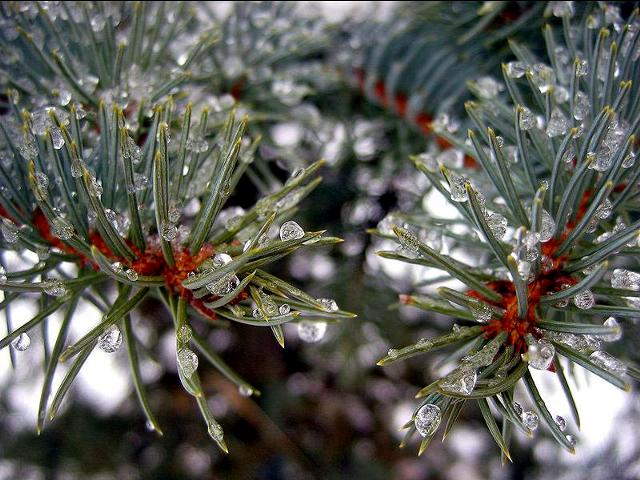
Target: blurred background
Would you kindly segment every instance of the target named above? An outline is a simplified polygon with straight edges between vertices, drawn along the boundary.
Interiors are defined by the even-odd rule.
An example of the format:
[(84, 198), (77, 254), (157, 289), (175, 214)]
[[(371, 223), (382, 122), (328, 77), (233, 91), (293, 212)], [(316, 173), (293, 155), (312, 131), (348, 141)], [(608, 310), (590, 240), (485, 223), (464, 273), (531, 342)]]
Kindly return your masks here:
[[(35, 421), (43, 373), (42, 335), (53, 337), (62, 318), (53, 315), (46, 332), (34, 332), (31, 349), (18, 353), (20, 368), (11, 369), (7, 351), (0, 352), (0, 479), (134, 479), (452, 479), (640, 479), (640, 399), (636, 393), (627, 394), (586, 373), (576, 372), (576, 398), (583, 420), (575, 456), (560, 450), (541, 428), (532, 439), (519, 437), (512, 452), (513, 464), (501, 465), (499, 453), (475, 408), (466, 406), (458, 423), (444, 443), (436, 442), (419, 458), (415, 442), (399, 450), (400, 428), (412, 415), (414, 393), (439, 375), (444, 364), (437, 354), (382, 368), (374, 364), (389, 348), (408, 344), (451, 328), (449, 320), (398, 305), (398, 294), (410, 292), (415, 284), (426, 279), (424, 269), (407, 267), (375, 256), (385, 243), (365, 233), (395, 210), (417, 206), (445, 215), (446, 202), (432, 192), (423, 197), (426, 180), (411, 167), (406, 155), (423, 151), (428, 143), (413, 127), (371, 102), (358, 90), (350, 87), (340, 94), (310, 95), (295, 108), (334, 112), (333, 123), (326, 125), (321, 154), (329, 161), (322, 173), (325, 181), (304, 201), (299, 220), (304, 228), (325, 228), (346, 241), (332, 249), (318, 249), (296, 255), (277, 265), (274, 273), (293, 278), (300, 287), (318, 297), (334, 297), (341, 309), (358, 313), (358, 318), (330, 326), (320, 342), (303, 343), (292, 325), (285, 325), (287, 348), (281, 350), (268, 330), (237, 326), (212, 332), (208, 341), (247, 381), (261, 390), (262, 396), (247, 398), (204, 361), (199, 368), (212, 411), (223, 425), (230, 453), (224, 456), (210, 439), (192, 400), (181, 388), (175, 369), (175, 344), (170, 320), (161, 306), (150, 301), (132, 316), (141, 341), (150, 348), (141, 366), (152, 407), (165, 434), (161, 437), (147, 429), (136, 399), (124, 350), (113, 356), (96, 350), (89, 358), (55, 422), (36, 436)], [(394, 15), (394, 2), (300, 2), (299, 8), (336, 24), (374, 16), (382, 21)], [(271, 139), (260, 154), (277, 158), (279, 150), (303, 149), (299, 124), (287, 122), (271, 126)], [(560, 415), (569, 415), (569, 407), (546, 371), (535, 376)], [(19, 299), (13, 308), (14, 323), (33, 316), (34, 304)], [(236, 199), (255, 200), (254, 188), (248, 183), (235, 193)], [(272, 174), (284, 180), (291, 166), (275, 163)], [(340, 121), (340, 110), (360, 112), (350, 125)], [(219, 2), (213, 7), (222, 16), (232, 9), (231, 2)], [(99, 313), (87, 307), (82, 313), (91, 325)], [(640, 352), (640, 339), (632, 336), (630, 351)]]

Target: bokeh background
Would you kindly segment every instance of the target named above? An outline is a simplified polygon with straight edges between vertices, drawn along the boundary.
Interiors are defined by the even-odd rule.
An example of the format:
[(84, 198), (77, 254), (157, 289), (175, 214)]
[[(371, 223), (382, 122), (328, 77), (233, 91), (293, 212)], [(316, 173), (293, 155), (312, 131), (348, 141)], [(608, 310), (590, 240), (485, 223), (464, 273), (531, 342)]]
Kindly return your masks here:
[[(287, 348), (281, 350), (267, 330), (238, 327), (213, 332), (208, 340), (241, 375), (262, 391), (261, 397), (247, 398), (203, 361), (200, 370), (212, 411), (223, 425), (231, 454), (223, 455), (212, 442), (190, 397), (182, 389), (176, 376), (174, 335), (162, 306), (149, 301), (133, 318), (142, 342), (150, 348), (142, 364), (151, 402), (165, 435), (161, 437), (148, 430), (137, 403), (124, 351), (111, 355), (98, 351), (91, 355), (64, 404), (59, 418), (40, 435), (35, 434), (35, 418), (43, 374), (42, 331), (32, 334), (32, 348), (18, 354), (20, 367), (11, 370), (7, 351), (0, 352), (0, 480), (9, 479), (270, 479), (541, 479), (640, 479), (640, 399), (635, 392), (627, 395), (593, 376), (576, 372), (576, 397), (583, 421), (576, 455), (566, 454), (540, 429), (531, 440), (520, 435), (515, 443), (512, 464), (504, 465), (476, 409), (467, 406), (446, 442), (436, 442), (419, 458), (416, 443), (399, 450), (400, 426), (409, 419), (414, 408), (413, 395), (442, 371), (442, 358), (432, 355), (382, 369), (374, 364), (390, 347), (407, 344), (451, 327), (448, 320), (397, 305), (397, 294), (409, 291), (426, 273), (378, 258), (374, 252), (384, 246), (365, 232), (397, 208), (418, 204), (442, 214), (446, 204), (437, 195), (421, 198), (423, 179), (399, 153), (387, 147), (402, 136), (417, 154), (422, 137), (353, 90), (340, 97), (313, 99), (324, 107), (361, 112), (348, 131), (337, 122), (326, 140), (324, 182), (303, 204), (300, 222), (307, 228), (325, 228), (346, 241), (334, 248), (302, 253), (276, 265), (282, 274), (295, 278), (301, 287), (319, 297), (334, 297), (342, 309), (358, 313), (358, 318), (330, 327), (321, 342), (310, 344), (299, 341), (295, 327), (285, 329)], [(310, 13), (320, 11), (332, 22), (350, 21), (356, 16), (393, 16), (393, 2), (301, 2)], [(569, 408), (546, 371), (535, 375), (559, 415), (569, 416)], [(295, 148), (299, 141), (296, 124), (275, 125), (272, 136), (280, 148)], [(14, 322), (18, 325), (35, 313), (33, 303), (17, 300), (13, 309)], [(235, 192), (236, 201), (251, 203), (256, 193), (248, 183)], [(91, 325), (99, 313), (87, 307), (80, 314)], [(48, 324), (50, 339), (61, 319), (53, 315)], [(631, 351), (640, 352), (639, 338), (630, 337)], [(223, 15), (230, 2), (219, 2), (215, 7)], [(286, 178), (286, 170), (275, 167), (275, 174)]]

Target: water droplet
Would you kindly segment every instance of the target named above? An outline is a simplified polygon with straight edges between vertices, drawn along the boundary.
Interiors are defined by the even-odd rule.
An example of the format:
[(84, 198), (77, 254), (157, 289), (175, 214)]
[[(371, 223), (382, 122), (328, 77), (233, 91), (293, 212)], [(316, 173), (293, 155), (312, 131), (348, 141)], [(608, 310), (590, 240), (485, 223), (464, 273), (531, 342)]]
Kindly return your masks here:
[(124, 267), (121, 262), (113, 262), (110, 267), (113, 272), (117, 274), (120, 274), (124, 272)]
[(614, 269), (611, 278), (611, 285), (613, 288), (633, 290), (636, 291), (640, 290), (640, 274), (629, 270), (621, 269)]
[(177, 359), (178, 367), (183, 375), (188, 378), (191, 377), (198, 367), (198, 358), (196, 354), (191, 350), (187, 348), (184, 348), (179, 351), (177, 355)]
[(175, 239), (178, 233), (178, 230), (175, 224), (171, 223), (166, 223), (161, 226), (161, 235), (163, 239), (169, 242)]
[(595, 304), (595, 299), (593, 293), (588, 289), (587, 289), (577, 294), (573, 297), (574, 304), (581, 309), (590, 309)]
[(249, 397), (253, 394), (253, 390), (251, 387), (244, 385), (240, 385), (238, 389), (240, 395), (244, 397)]
[(489, 213), (486, 218), (487, 223), (491, 231), (496, 238), (496, 239), (501, 240), (506, 233), (508, 223), (506, 218), (502, 215), (498, 213)]
[(441, 410), (436, 404), (424, 404), (416, 413), (414, 419), (415, 428), (422, 437), (427, 437), (433, 435), (438, 428), (441, 422)]
[(115, 325), (110, 325), (100, 336), (98, 342), (98, 348), (107, 353), (111, 353), (116, 352), (119, 348), (122, 342), (122, 334), (119, 328)]
[(547, 211), (543, 209), (541, 213), (541, 224), (540, 231), (538, 234), (540, 243), (544, 243), (548, 241), (552, 238), (555, 233), (556, 229), (556, 225), (555, 221), (551, 215)]
[(548, 369), (552, 362), (555, 354), (555, 349), (553, 344), (543, 339), (529, 345), (527, 352), (523, 354), (530, 367), (541, 370), (545, 370)]
[(58, 280), (49, 280), (42, 283), (44, 292), (49, 295), (57, 297), (60, 297), (66, 294), (68, 290), (62, 282)]
[(534, 115), (527, 107), (522, 107), (520, 111), (519, 121), (519, 125), (520, 129), (526, 131), (530, 130), (535, 127), (537, 123)]
[(614, 342), (620, 340), (622, 336), (622, 330), (617, 320), (613, 317), (609, 317), (604, 321), (603, 326), (610, 328), (617, 329), (618, 332), (605, 335), (601, 335), (602, 339), (607, 342)]
[(215, 295), (222, 296), (232, 292), (239, 284), (240, 282), (237, 276), (233, 273), (229, 273), (224, 275), (219, 279), (211, 283), (206, 285), (206, 287), (209, 291)]
[(552, 11), (553, 15), (557, 17), (572, 17), (574, 13), (573, 1), (551, 1), (550, 4)]
[(61, 217), (57, 217), (52, 220), (51, 228), (52, 234), (62, 240), (68, 240), (75, 234), (74, 229), (71, 223), (67, 220)]
[(579, 59), (576, 59), (575, 68), (575, 73), (577, 77), (582, 77), (587, 75), (589, 70), (588, 60), (581, 59), (577, 58)]
[(335, 312), (339, 310), (339, 308), (335, 300), (328, 298), (317, 298), (316, 301), (321, 304), (322, 307), (327, 311), (331, 312)]
[(189, 138), (186, 143), (186, 149), (195, 153), (203, 153), (207, 151), (209, 147), (208, 142), (204, 138), (200, 137), (195, 137), (193, 138)]
[(442, 390), (463, 395), (470, 395), (475, 387), (477, 380), (477, 371), (474, 369), (460, 367), (455, 370), (442, 379), (440, 381), (440, 386)]
[(168, 216), (169, 222), (174, 223), (174, 224), (178, 222), (180, 218), (181, 214), (180, 210), (177, 207), (173, 206), (168, 211)]
[(213, 439), (218, 442), (222, 441), (224, 435), (223, 430), (219, 424), (212, 422), (208, 424), (208, 432), (212, 439)]
[(622, 163), (622, 168), (628, 168), (632, 167), (635, 163), (635, 160), (636, 156), (634, 152), (629, 152), (625, 157)]
[(573, 447), (575, 446), (577, 442), (575, 437), (572, 435), (567, 435), (566, 440), (567, 438), (568, 443)]
[(61, 132), (58, 128), (53, 128), (50, 130), (52, 142), (54, 149), (58, 150), (61, 149), (65, 142), (64, 138)]
[(524, 411), (521, 418), (524, 426), (529, 430), (534, 431), (538, 428), (539, 422), (539, 418), (537, 414), (532, 411)]
[(225, 253), (217, 253), (219, 254), (215, 254), (212, 260), (213, 268), (218, 268), (227, 264), (231, 262), (233, 258), (229, 255)]
[(513, 78), (520, 78), (525, 75), (526, 70), (526, 66), (523, 62), (517, 61), (513, 61), (506, 64), (506, 73), (508, 77)]
[(6, 271), (4, 267), (0, 265), (0, 284), (6, 283), (8, 278), (7, 279)]
[(43, 173), (38, 171), (35, 175), (36, 181), (37, 186), (40, 188), (45, 189), (47, 188), (49, 184), (49, 180), (47, 176)]
[(287, 304), (281, 304), (278, 310), (280, 315), (284, 316), (289, 314), (291, 310), (290, 306)]
[(320, 341), (324, 337), (326, 330), (327, 322), (303, 320), (298, 323), (298, 335), (301, 340), (308, 343), (314, 343)]
[(131, 269), (127, 269), (125, 272), (126, 277), (131, 281), (137, 281), (139, 277), (138, 273), (135, 270)]
[(26, 333), (22, 333), (16, 338), (11, 342), (11, 346), (18, 351), (23, 351), (27, 350), (30, 345), (31, 341), (30, 336)]
[(14, 223), (10, 220), (6, 218), (2, 218), (2, 224), (0, 228), (4, 239), (7, 243), (12, 244), (17, 242), (19, 236), (18, 229)]
[(619, 376), (624, 375), (627, 369), (626, 365), (621, 361), (605, 352), (596, 350), (589, 357), (592, 362), (601, 367)]
[(555, 107), (552, 111), (547, 127), (546, 131), (547, 135), (551, 138), (564, 134), (568, 131), (569, 123), (566, 117), (558, 107)]
[(465, 185), (466, 181), (467, 181), (465, 177), (451, 172), (449, 180), (450, 184), (450, 196), (453, 201), (460, 202), (464, 202), (468, 201), (468, 194)]
[(576, 92), (574, 100), (573, 115), (576, 120), (583, 120), (588, 116), (590, 108), (590, 104), (589, 100), (587, 96), (584, 92), (579, 91)]
[(283, 241), (299, 239), (305, 236), (304, 230), (294, 221), (287, 221), (281, 225), (280, 230), (280, 239)]
[(565, 431), (565, 430), (567, 426), (566, 420), (562, 416), (558, 415), (556, 415), (554, 419), (554, 420), (560, 431)]
[(483, 302), (479, 301), (476, 303), (471, 304), (471, 311), (474, 318), (477, 322), (482, 323), (486, 323), (490, 321), (492, 317), (493, 313), (490, 307)]

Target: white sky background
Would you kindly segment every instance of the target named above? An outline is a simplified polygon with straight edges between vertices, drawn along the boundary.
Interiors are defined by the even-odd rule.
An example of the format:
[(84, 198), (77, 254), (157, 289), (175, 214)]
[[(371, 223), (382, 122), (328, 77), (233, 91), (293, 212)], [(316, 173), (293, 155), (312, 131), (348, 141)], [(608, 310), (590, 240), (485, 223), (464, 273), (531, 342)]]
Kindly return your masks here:
[[(563, 415), (568, 421), (567, 433), (579, 436), (577, 454), (573, 456), (564, 452), (560, 454), (563, 462), (584, 464), (589, 458), (602, 456), (604, 447), (615, 434), (627, 447), (638, 440), (637, 432), (624, 431), (620, 421), (613, 421), (634, 403), (637, 407), (640, 401), (637, 395), (626, 394), (589, 373), (581, 379), (581, 388), (574, 389), (583, 424), (581, 432), (577, 432), (571, 418), (570, 412), (556, 378), (552, 373), (533, 371), (534, 375), (548, 404), (560, 409), (551, 413)], [(18, 367), (14, 372), (10, 367), (8, 348), (0, 351), (0, 390), (8, 388), (11, 407), (9, 415), (12, 426), (17, 430), (35, 428), (36, 415), (43, 378), (41, 341), (38, 327), (31, 333), (32, 343), (30, 348), (24, 352), (16, 352)], [(120, 408), (124, 399), (133, 392), (126, 356), (125, 344), (113, 355), (97, 350), (90, 355), (69, 395), (79, 394), (96, 408), (98, 414), (107, 415)], [(372, 2), (332, 2), (301, 2), (304, 8), (314, 9), (320, 8), (330, 21), (336, 21), (352, 15), (352, 8), (361, 14), (371, 7)], [(100, 320), (99, 312), (87, 304), (77, 315), (83, 322), (73, 321), (70, 338), (78, 338)], [(33, 301), (18, 300), (12, 305), (14, 328), (29, 320), (35, 312)], [(395, 262), (387, 261), (381, 266), (387, 274), (400, 276), (406, 274), (406, 268)], [(59, 315), (52, 315), (49, 321), (49, 337), (53, 344), (61, 319)], [(143, 373), (147, 381), (152, 381), (160, 372), (159, 367), (148, 361)], [(378, 15), (388, 14), (391, 2), (380, 2)], [(519, 399), (525, 408), (531, 408), (531, 400), (521, 391)], [(61, 364), (53, 386), (53, 393), (57, 388), (65, 368)], [(173, 342), (162, 342), (167, 345), (163, 357), (171, 359)], [(218, 2), (215, 8), (222, 11), (228, 7), (227, 2)], [(4, 336), (6, 331), (4, 319), (0, 322), (0, 336)], [(461, 448), (459, 460), (464, 461), (465, 450)]]

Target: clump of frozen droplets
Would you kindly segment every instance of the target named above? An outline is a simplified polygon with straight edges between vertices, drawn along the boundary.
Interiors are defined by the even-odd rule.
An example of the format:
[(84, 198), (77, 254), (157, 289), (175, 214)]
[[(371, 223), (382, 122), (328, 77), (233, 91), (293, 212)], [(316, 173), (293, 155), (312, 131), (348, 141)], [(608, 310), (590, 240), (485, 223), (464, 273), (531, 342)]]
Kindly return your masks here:
[(178, 369), (179, 368), (182, 375), (188, 378), (191, 377), (198, 367), (198, 357), (193, 351), (188, 348), (184, 348), (178, 351), (177, 358)]
[(468, 201), (468, 193), (466, 188), (466, 184), (467, 180), (464, 176), (451, 172), (449, 177), (449, 181), (450, 193), (451, 200), (462, 203)]
[(18, 351), (24, 351), (28, 349), (31, 343), (31, 339), (27, 333), (22, 333), (11, 342), (11, 347)]
[(298, 335), (301, 340), (308, 343), (315, 343), (320, 341), (324, 337), (327, 327), (327, 323), (322, 321), (318, 321), (302, 320), (297, 325)]
[(117, 351), (122, 343), (122, 333), (117, 325), (111, 325), (99, 336), (98, 343), (98, 348), (104, 352), (108, 353), (112, 353)]
[(75, 232), (73, 226), (69, 221), (62, 217), (55, 217), (51, 223), (51, 231), (53, 235), (62, 240), (69, 240), (73, 236)]
[(287, 221), (282, 224), (279, 231), (280, 238), (282, 241), (295, 240), (299, 239), (304, 237), (305, 233), (298, 223), (294, 221)]
[(176, 238), (178, 234), (178, 230), (177, 226), (173, 223), (169, 222), (166, 222), (161, 225), (160, 233), (162, 237), (165, 241), (171, 242)]
[(619, 289), (624, 289), (636, 291), (640, 291), (640, 273), (624, 269), (615, 269), (612, 273), (611, 280), (611, 287)]
[(414, 419), (415, 428), (422, 437), (428, 437), (434, 434), (438, 428), (441, 422), (441, 410), (436, 404), (424, 404), (416, 413)]

